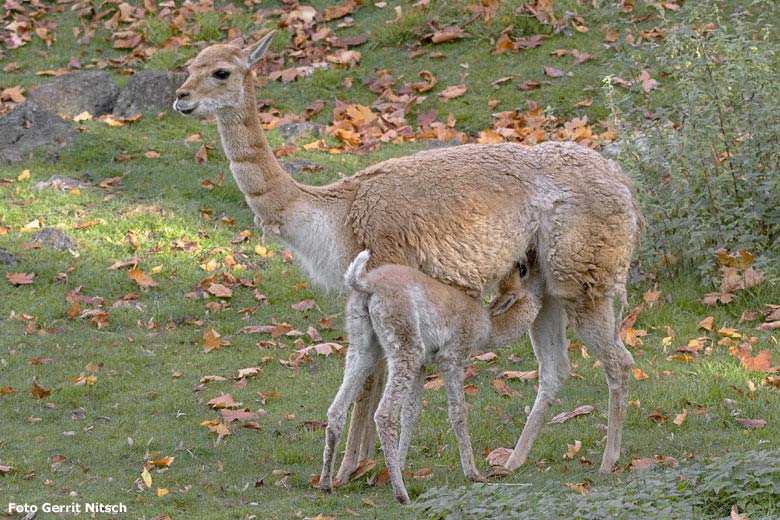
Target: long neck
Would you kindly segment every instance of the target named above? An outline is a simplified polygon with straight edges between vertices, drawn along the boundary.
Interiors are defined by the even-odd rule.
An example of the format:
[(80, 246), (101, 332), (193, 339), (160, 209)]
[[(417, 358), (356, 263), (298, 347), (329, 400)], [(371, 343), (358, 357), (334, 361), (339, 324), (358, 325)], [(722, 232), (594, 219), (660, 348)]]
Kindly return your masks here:
[(539, 310), (539, 306), (533, 302), (526, 301), (516, 303), (503, 313), (491, 318), (491, 323), (492, 329), (486, 350), (493, 350), (507, 345), (523, 336), (528, 330), (531, 324), (537, 316)]
[(298, 196), (299, 189), (294, 181), (279, 165), (265, 136), (255, 107), (254, 84), (251, 75), (247, 75), (244, 84), (244, 96), (239, 106), (221, 109), (217, 115), (218, 127), (225, 153), (231, 164), (231, 170), (239, 187), (257, 215), (266, 222), (277, 220), (274, 212), (284, 208)]

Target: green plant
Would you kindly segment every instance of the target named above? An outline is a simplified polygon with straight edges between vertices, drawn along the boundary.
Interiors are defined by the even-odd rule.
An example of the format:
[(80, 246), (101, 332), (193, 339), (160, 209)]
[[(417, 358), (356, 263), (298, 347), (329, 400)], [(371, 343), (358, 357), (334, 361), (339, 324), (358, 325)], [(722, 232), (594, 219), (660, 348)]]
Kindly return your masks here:
[(730, 454), (705, 464), (701, 463), (674, 469), (653, 469), (616, 477), (617, 481), (589, 482), (586, 489), (591, 489), (584, 496), (567, 491), (562, 486), (543, 490), (495, 484), (484, 484), (454, 489), (434, 488), (422, 495), (414, 507), (424, 518), (441, 519), (533, 518), (538, 519), (571, 518), (579, 520), (653, 518), (680, 520), (695, 518), (727, 518), (732, 507), (736, 505), (739, 511), (748, 513), (751, 518), (774, 518), (778, 512), (777, 497), (780, 484), (780, 450), (766, 450)]
[[(662, 28), (666, 36), (655, 45), (649, 55), (626, 46), (621, 53), (625, 63), (634, 71), (652, 69), (677, 81), (662, 81), (660, 93), (637, 95), (641, 81), (637, 72), (633, 91), (621, 96), (609, 85), (607, 93), (612, 103), (613, 114), (624, 136), (620, 162), (634, 176), (648, 222), (644, 254), (678, 258), (699, 266), (705, 276), (712, 273), (716, 249), (723, 247), (733, 250), (746, 249), (762, 256), (760, 262), (766, 267), (772, 254), (780, 253), (780, 211), (776, 199), (780, 186), (780, 118), (775, 110), (768, 109), (780, 98), (780, 85), (776, 80), (779, 47), (768, 22), (744, 16), (744, 11), (731, 9), (722, 1), (710, 1), (686, 5), (685, 11)], [(765, 5), (766, 20), (778, 9), (767, 2), (755, 2)]]

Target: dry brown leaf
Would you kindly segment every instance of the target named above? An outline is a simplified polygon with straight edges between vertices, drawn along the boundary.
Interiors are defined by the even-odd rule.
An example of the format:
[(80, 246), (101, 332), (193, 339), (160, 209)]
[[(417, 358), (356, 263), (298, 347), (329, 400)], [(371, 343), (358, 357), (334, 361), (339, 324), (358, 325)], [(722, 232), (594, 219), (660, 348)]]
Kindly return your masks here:
[(208, 153), (206, 145), (203, 143), (195, 154), (194, 159), (196, 163), (200, 164), (208, 162)]
[(141, 288), (155, 287), (159, 284), (153, 280), (150, 276), (145, 274), (140, 268), (136, 267), (128, 271), (128, 276), (138, 284)]
[(506, 397), (513, 398), (518, 397), (522, 395), (521, 393), (513, 389), (507, 385), (505, 379), (495, 379), (491, 381), (491, 385), (498, 394)]
[(488, 362), (492, 362), (497, 360), (498, 358), (497, 354), (493, 352), (486, 352), (481, 354), (473, 356), (472, 357), (473, 360)]
[(24, 285), (28, 285), (32, 284), (36, 273), (23, 273), (7, 272), (6, 277), (11, 284), (17, 286)]
[(529, 380), (538, 378), (538, 370), (534, 370), (530, 371), (505, 371), (501, 374), (501, 378), (508, 379)]
[(714, 317), (713, 316), (709, 316), (701, 320), (697, 325), (697, 327), (700, 328), (704, 329), (708, 331), (712, 331), (714, 321)]
[(635, 380), (644, 380), (649, 378), (648, 374), (644, 372), (644, 371), (637, 367), (635, 367), (631, 369), (632, 374)]
[(749, 429), (762, 428), (766, 426), (767, 422), (766, 420), (762, 419), (735, 418), (735, 421), (739, 423), (743, 427)]
[(592, 413), (595, 409), (592, 405), (582, 405), (571, 411), (562, 413), (557, 415), (550, 420), (547, 424), (558, 424), (563, 423), (571, 418), (583, 415)]
[(204, 352), (208, 353), (214, 350), (220, 350), (224, 346), (230, 345), (225, 341), (224, 341), (219, 333), (218, 333), (210, 324), (204, 332), (204, 336), (203, 341)]
[(659, 83), (655, 79), (651, 78), (649, 72), (645, 70), (642, 70), (639, 79), (642, 84), (642, 88), (645, 93), (649, 93), (649, 92), (657, 87)]
[(460, 97), (464, 95), (467, 90), (467, 86), (464, 84), (461, 84), (448, 87), (438, 94), (439, 99), (444, 101)]
[(675, 417), (672, 421), (672, 423), (678, 426), (682, 425), (683, 423), (686, 419), (688, 415), (687, 407), (686, 409), (685, 407), (681, 413), (676, 415)]
[(34, 382), (33, 381), (31, 392), (32, 390), (32, 395), (33, 399), (42, 399), (50, 395), (51, 391), (47, 390), (43, 387)]
[(581, 441), (575, 440), (574, 444), (567, 444), (568, 448), (567, 452), (563, 454), (562, 459), (565, 460), (572, 460), (574, 457), (580, 450), (582, 446)]
[(489, 466), (494, 467), (503, 467), (511, 455), (513, 451), (511, 448), (500, 447), (491, 451), (485, 458), (485, 459)]
[(232, 290), (228, 287), (222, 284), (217, 283), (213, 283), (208, 287), (207, 292), (217, 297), (222, 298), (228, 298), (232, 297)]
[(440, 43), (460, 39), (466, 36), (466, 34), (463, 29), (457, 26), (447, 26), (440, 29), (429, 35), (432, 42), (435, 43)]
[(230, 393), (224, 394), (211, 400), (207, 403), (210, 407), (215, 409), (232, 408), (236, 408), (241, 407), (242, 403), (235, 402), (231, 394)]
[(548, 66), (544, 66), (543, 68), (546, 75), (552, 78), (558, 78), (564, 76), (564, 72), (559, 69), (552, 67)]

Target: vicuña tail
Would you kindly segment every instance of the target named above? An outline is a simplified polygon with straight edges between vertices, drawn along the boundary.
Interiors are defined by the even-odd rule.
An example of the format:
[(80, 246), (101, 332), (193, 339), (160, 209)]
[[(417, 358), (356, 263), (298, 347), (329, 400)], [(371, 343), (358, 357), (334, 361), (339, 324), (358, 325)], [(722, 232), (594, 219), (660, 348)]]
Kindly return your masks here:
[(366, 265), (368, 262), (370, 257), (370, 253), (367, 249), (358, 254), (346, 270), (344, 277), (345, 283), (348, 288), (360, 292), (367, 293), (371, 292), (369, 286), (366, 281)]

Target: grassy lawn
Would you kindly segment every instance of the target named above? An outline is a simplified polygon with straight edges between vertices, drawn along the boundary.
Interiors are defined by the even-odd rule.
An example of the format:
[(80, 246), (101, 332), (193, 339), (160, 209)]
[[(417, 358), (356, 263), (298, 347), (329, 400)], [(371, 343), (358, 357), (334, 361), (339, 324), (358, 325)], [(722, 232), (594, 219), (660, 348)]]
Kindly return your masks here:
[[(15, 286), (2, 276), (0, 288), (0, 518), (22, 518), (2, 512), (9, 503), (125, 503), (129, 512), (115, 518), (302, 518), (306, 517), (419, 518), (420, 512), (395, 504), (389, 485), (373, 485), (383, 463), (331, 495), (320, 495), (309, 482), (320, 469), (326, 409), (342, 378), (343, 354), (296, 356), (295, 351), (320, 342), (345, 343), (342, 318), (343, 294), (326, 294), (309, 285), (278, 244), (263, 244), (246, 204), (231, 177), (214, 124), (165, 113), (117, 129), (91, 120), (77, 124), (82, 134), (50, 164), (41, 153), (28, 162), (0, 166), (0, 178), (15, 180), (0, 187), (0, 245), (18, 258), (18, 264), (3, 271), (35, 274), (32, 284)], [(740, 322), (743, 311), (765, 311), (765, 304), (780, 304), (780, 286), (771, 271), (761, 285), (737, 293), (729, 305), (705, 306), (701, 297), (716, 289), (684, 262), (669, 268), (644, 260), (645, 277), (630, 286), (630, 306), (644, 305), (633, 328), (647, 332), (631, 349), (640, 370), (632, 377), (620, 475), (598, 476), (607, 407), (607, 390), (601, 366), (575, 345), (570, 354), (575, 376), (567, 382), (552, 410), (553, 415), (591, 404), (595, 412), (544, 428), (528, 463), (513, 475), (496, 481), (485, 495), (520, 496), (532, 502), (583, 491), (570, 483), (619, 492), (632, 459), (671, 457), (681, 469), (728, 453), (777, 448), (778, 387), (764, 382), (768, 373), (748, 370), (729, 350), (749, 341), (754, 354), (766, 349), (778, 359), (778, 332), (756, 330), (757, 321)], [(453, 113), (457, 129), (473, 136), (492, 125), (492, 111), (524, 109), (530, 99), (562, 119), (587, 116), (592, 123), (610, 118), (602, 80), (607, 74), (626, 75), (603, 36), (611, 31), (636, 34), (661, 23), (660, 18), (642, 20), (649, 13), (674, 20), (677, 11), (656, 9), (637, 0), (633, 13), (623, 13), (616, 2), (554, 2), (558, 19), (568, 12), (582, 17), (589, 31), (560, 33), (517, 9), (522, 2), (504, 2), (489, 27), (479, 18), (464, 26), (471, 38), (424, 47), (445, 57), (408, 57), (412, 45), (428, 32), (430, 15), (408, 2), (389, 2), (383, 9), (366, 2), (354, 15), (355, 26), (337, 29), (338, 20), (328, 23), (342, 37), (371, 33), (358, 67), (320, 70), (294, 83), (271, 82), (257, 93), (282, 112), (298, 113), (315, 100), (326, 102), (316, 121), (328, 124), (337, 98), (368, 105), (378, 97), (363, 83), (387, 68), (400, 83), (420, 80), (418, 72), (428, 69), (440, 82), (411, 113)], [(469, 423), (476, 454), (515, 443), (535, 395), (535, 381), (508, 381), (520, 395), (510, 398), (497, 394), (489, 383), (506, 370), (532, 371), (537, 366), (527, 338), (498, 352), (496, 362), (474, 362)], [(425, 391), (425, 412), (410, 451), (407, 470), (431, 469), (430, 477), (406, 480), (413, 500), (432, 488), (453, 489), (464, 485), (455, 439), (447, 421), (443, 389)], [(58, 40), (49, 48), (37, 38), (19, 49), (5, 51), (0, 67), (16, 61), (18, 70), (0, 73), (0, 89), (43, 82), (35, 71), (64, 67), (71, 57), (120, 56), (106, 30), (98, 31), (87, 45), (78, 44), (70, 29), (79, 24), (75, 13), (67, 9), (58, 18)], [(424, 141), (384, 145), (366, 155), (303, 151), (304, 139), (294, 156), (322, 163), (323, 171), (297, 175), (300, 182), (322, 184), (389, 157), (405, 155), (426, 147)], [(233, 428), (221, 439), (202, 424), (221, 415), (206, 403), (227, 393), (257, 415), (255, 428)], [(239, 16), (200, 20), (201, 39), (225, 40), (229, 27), (255, 30), (249, 11)], [(72, 252), (29, 246), (37, 226), (61, 227), (79, 246)], [(546, 34), (540, 47), (497, 55), (492, 52), (502, 29), (511, 24), (513, 39)], [(196, 47), (162, 50), (137, 68), (175, 68), (195, 54)], [(466, 23), (472, 17), (464, 2), (431, 2), (438, 24)], [(217, 297), (198, 287), (204, 279), (223, 272), (241, 279), (229, 297)], [(55, 174), (79, 179), (87, 186), (72, 193), (32, 188)], [(108, 267), (132, 257), (157, 286), (142, 287), (123, 270)], [(303, 335), (275, 337), (263, 332), (241, 332), (246, 327), (287, 322)], [(163, 44), (170, 29), (150, 14), (146, 40)], [(679, 347), (701, 337), (702, 351), (690, 362), (671, 358)], [(670, 103), (675, 79), (658, 76), (663, 86), (653, 94), (653, 104)], [(434, 94), (458, 82), (467, 84), (467, 94), (447, 102)], [(574, 57), (550, 55), (559, 47), (593, 53), (593, 59), (574, 66)], [(204, 353), (204, 334), (215, 329), (229, 345)], [(766, 428), (745, 428), (735, 418), (766, 419)], [(192, 160), (202, 143), (214, 147), (204, 164)], [(544, 66), (555, 67), (573, 76), (547, 77)], [(571, 461), (561, 458), (577, 440), (582, 446)], [(517, 87), (533, 78), (543, 87), (529, 92)], [(284, 144), (277, 130), (268, 133), (274, 149)], [(238, 378), (239, 369), (260, 368), (252, 377)], [(290, 307), (307, 299), (316, 303), (302, 311)], [(697, 325), (708, 316), (714, 317), (711, 331)], [(150, 467), (151, 485), (144, 484), (143, 468)], [(122, 180), (104, 188), (99, 183), (117, 176)], [(574, 105), (588, 96), (594, 101), (587, 108)], [(322, 11), (329, 2), (311, 2)], [(227, 379), (204, 382), (206, 375)], [(118, 84), (126, 78), (114, 69)], [(184, 142), (195, 133), (201, 141)]]

